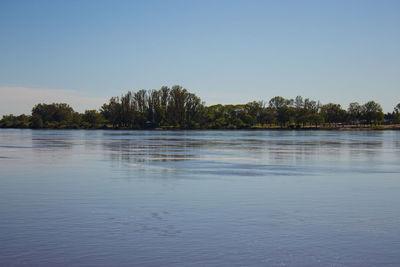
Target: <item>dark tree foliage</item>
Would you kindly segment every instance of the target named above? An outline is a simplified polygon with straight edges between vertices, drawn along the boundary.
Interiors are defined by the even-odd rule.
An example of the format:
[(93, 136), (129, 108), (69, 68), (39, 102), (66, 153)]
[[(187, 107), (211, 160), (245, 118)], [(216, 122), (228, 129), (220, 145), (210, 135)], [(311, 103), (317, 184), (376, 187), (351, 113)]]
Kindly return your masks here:
[(43, 128), (43, 120), (41, 116), (37, 114), (33, 114), (35, 115), (32, 115), (31, 127), (35, 129)]
[(64, 103), (55, 103), (51, 104), (38, 104), (32, 108), (32, 115), (37, 115), (41, 117), (44, 123), (53, 122), (59, 122), (68, 121), (72, 119), (73, 114), (73, 110), (68, 104)]
[(24, 115), (24, 114), (17, 116), (11, 114), (9, 115), (5, 115), (0, 121), (0, 128), (29, 128), (31, 119), (30, 116)]
[(100, 111), (105, 120), (111, 124), (113, 128), (117, 128), (121, 126), (121, 105), (119, 102), (119, 98), (117, 97), (113, 97), (109, 100), (109, 104), (103, 104), (101, 108), (100, 107)]
[(374, 123), (375, 124), (382, 122), (384, 118), (384, 114), (380, 105), (380, 104), (377, 103), (373, 101), (370, 101), (368, 102), (362, 106), (362, 116), (365, 121), (370, 124)]
[(321, 108), (321, 114), (326, 122), (330, 124), (335, 124), (348, 121), (347, 120), (347, 115), (346, 111), (342, 109), (340, 104), (336, 104), (331, 103), (324, 105)]
[(353, 102), (349, 104), (349, 107), (347, 111), (348, 112), (348, 116), (352, 123), (359, 123), (362, 119), (363, 108), (362, 107), (358, 102)]
[(85, 127), (86, 128), (97, 128), (101, 127), (102, 124), (103, 126), (104, 120), (102, 116), (101, 113), (96, 110), (86, 110), (81, 116), (81, 122)]
[(178, 85), (170, 87), (164, 86), (157, 90), (146, 90), (130, 91), (119, 97), (111, 97), (108, 103), (103, 104), (99, 110), (87, 110), (83, 113), (76, 112), (66, 103), (38, 104), (33, 107), (31, 116), (23, 115), (18, 116), (6, 115), (0, 121), (0, 128), (73, 128), (96, 129), (102, 128), (117, 129), (237, 129), (277, 127), (288, 128), (317, 127), (323, 125), (329, 127), (346, 124), (378, 124), (383, 122), (388, 123), (400, 123), (400, 103), (395, 107), (392, 113), (383, 114), (381, 106), (373, 100), (361, 105), (356, 102), (351, 103), (346, 111), (338, 104), (330, 103), (322, 106), (319, 101), (312, 100), (298, 96), (294, 99), (287, 99), (281, 96), (276, 96), (267, 101), (253, 101), (246, 104), (230, 105), (219, 105), (206, 106), (199, 97)]
[(395, 108), (394, 113), (393, 111), (394, 115), (394, 123), (400, 123), (400, 102)]

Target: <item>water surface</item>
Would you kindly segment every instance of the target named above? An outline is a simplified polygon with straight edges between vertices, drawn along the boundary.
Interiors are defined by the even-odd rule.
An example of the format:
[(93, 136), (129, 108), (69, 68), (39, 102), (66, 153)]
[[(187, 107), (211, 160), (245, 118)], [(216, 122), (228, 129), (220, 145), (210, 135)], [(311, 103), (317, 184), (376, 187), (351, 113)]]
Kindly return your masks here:
[(20, 130), (2, 129), (0, 133), (0, 265), (5, 266), (278, 266), (400, 266), (400, 132), (389, 131), (138, 131)]

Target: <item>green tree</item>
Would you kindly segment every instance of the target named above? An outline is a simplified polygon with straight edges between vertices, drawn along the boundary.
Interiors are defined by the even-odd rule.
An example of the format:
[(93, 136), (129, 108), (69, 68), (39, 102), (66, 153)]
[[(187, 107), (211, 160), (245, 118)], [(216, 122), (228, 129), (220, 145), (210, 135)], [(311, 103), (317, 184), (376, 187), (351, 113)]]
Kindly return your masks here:
[(295, 107), (299, 109), (300, 108), (304, 108), (304, 102), (302, 96), (297, 96), (295, 99), (294, 103)]
[(310, 123), (316, 126), (320, 125), (320, 124), (324, 123), (324, 117), (322, 115), (315, 113), (314, 114), (310, 114), (308, 120)]
[[(259, 102), (255, 101), (254, 101), (246, 104), (244, 108), (245, 108), (246, 113), (252, 118), (250, 121), (252, 121), (254, 122), (262, 125), (264, 120), (263, 115), (264, 102), (260, 101)], [(247, 121), (249, 121), (249, 117), (248, 119), (247, 117)]]
[(174, 85), (176, 86), (173, 86), (169, 93), (169, 95), (167, 109), (168, 118), (170, 125), (181, 127), (185, 127), (185, 111), (186, 111), (185, 107), (186, 101), (188, 97), (188, 93), (187, 90), (178, 85)]
[(118, 97), (111, 97), (108, 104), (103, 104), (100, 110), (101, 113), (104, 118), (110, 123), (111, 123), (113, 128), (120, 127), (121, 125), (121, 105)]
[(286, 99), (280, 96), (277, 96), (270, 99), (269, 103), (270, 107), (272, 107), (276, 109), (277, 110), (282, 107), (285, 106), (291, 105), (293, 102), (293, 100)]
[(370, 124), (374, 123), (375, 124), (379, 123), (383, 121), (384, 115), (382, 108), (379, 104), (374, 101), (369, 101), (362, 106), (362, 115), (366, 122)]
[(346, 111), (342, 109), (340, 104), (328, 103), (330, 104), (323, 105), (321, 108), (321, 114), (323, 117), (325, 122), (328, 122), (329, 124), (334, 123), (336, 127), (337, 122), (338, 123), (343, 122), (346, 120), (346, 115), (347, 115)]
[(103, 121), (102, 115), (96, 110), (85, 110), (85, 111), (82, 116), (83, 121), (92, 126), (95, 127), (102, 123)]
[(196, 94), (188, 93), (187, 98), (186, 96), (185, 111), (186, 119), (185, 127), (192, 128), (198, 128), (200, 127), (200, 123), (202, 120), (201, 116), (203, 115), (203, 105), (201, 102), (200, 98), (195, 95)]
[(134, 102), (132, 95), (130, 91), (125, 94), (126, 95), (121, 96), (120, 103), (120, 125), (123, 127), (131, 127), (134, 125), (135, 121), (135, 110), (133, 102)]
[(159, 126), (163, 118), (162, 97), (162, 91), (160, 90), (153, 90), (149, 92), (148, 102), (149, 112), (148, 117), (148, 121), (151, 121), (154, 125), (155, 126)]
[(349, 118), (352, 122), (359, 121), (362, 119), (362, 106), (357, 102), (353, 102), (349, 104), (348, 111)]
[(280, 124), (282, 126), (294, 121), (295, 112), (293, 108), (286, 105), (284, 105), (277, 109), (277, 120)]
[(32, 115), (32, 118), (31, 127), (35, 129), (43, 128), (43, 121), (41, 116), (37, 114), (33, 114), (35, 115)]
[(294, 120), (294, 114), (295, 116), (294, 110), (290, 107), (293, 105), (294, 101), (291, 99), (286, 99), (280, 96), (277, 96), (272, 98), (269, 102), (269, 106), (274, 110), (276, 118), (278, 123), (282, 126), (291, 121)]
[(23, 114), (18, 116), (15, 116), (12, 114), (8, 115), (4, 115), (0, 121), (0, 128), (28, 128), (30, 125), (31, 121), (31, 117)]
[(393, 116), (394, 114), (394, 123), (400, 123), (400, 102), (394, 109)]
[(44, 127), (54, 128), (63, 127), (69, 127), (70, 124), (73, 117), (74, 111), (68, 104), (64, 103), (53, 103), (51, 104), (38, 104), (33, 107), (32, 112), (32, 117), (35, 116), (35, 120), (37, 120), (39, 115), (42, 120)]
[(148, 103), (147, 96), (147, 91), (143, 89), (134, 93), (133, 98), (134, 104), (134, 108), (137, 112), (136, 119), (136, 121), (139, 127), (143, 127), (145, 126), (148, 119), (149, 113)]

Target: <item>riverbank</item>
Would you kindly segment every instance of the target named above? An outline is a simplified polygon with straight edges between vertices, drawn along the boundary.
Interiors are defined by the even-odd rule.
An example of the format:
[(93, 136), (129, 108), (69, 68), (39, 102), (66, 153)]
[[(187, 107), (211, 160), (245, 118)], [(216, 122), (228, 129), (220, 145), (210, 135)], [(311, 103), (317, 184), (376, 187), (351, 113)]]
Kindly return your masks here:
[(357, 131), (384, 130), (400, 130), (400, 124), (378, 125), (341, 125), (309, 125), (304, 126), (298, 125), (281, 126), (277, 125), (273, 125), (255, 126), (239, 128), (186, 128), (166, 126), (167, 127), (145, 128), (112, 127), (111, 125), (104, 125), (100, 127), (71, 127), (65, 126), (41, 128), (19, 127), (0, 127), (0, 129), (17, 129), (50, 130), (145, 130), (164, 131), (195, 130), (260, 130), (280, 130), (284, 131), (293, 130), (323, 130), (352, 131), (350, 130)]
[(400, 124), (391, 124), (389, 125), (338, 125), (334, 126), (334, 125), (329, 126), (325, 125), (309, 126), (311, 125), (303, 126), (295, 126), (297, 125), (283, 127), (277, 126), (255, 126), (250, 129), (263, 130), (400, 130)]

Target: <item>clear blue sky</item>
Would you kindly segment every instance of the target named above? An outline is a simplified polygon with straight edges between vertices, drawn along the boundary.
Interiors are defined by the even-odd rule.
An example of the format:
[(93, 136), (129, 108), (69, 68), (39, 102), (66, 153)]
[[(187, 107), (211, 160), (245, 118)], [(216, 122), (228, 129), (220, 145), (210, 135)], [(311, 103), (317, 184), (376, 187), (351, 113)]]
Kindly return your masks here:
[[(18, 88), (62, 94), (72, 94), (104, 100), (113, 95), (120, 95), (128, 90), (147, 89), (157, 89), (164, 85), (180, 84), (201, 97), (207, 104), (224, 103), (243, 103), (253, 100), (268, 100), (274, 96), (279, 95), (290, 98), (300, 95), (326, 103), (331, 102), (340, 103), (346, 108), (351, 101), (363, 103), (371, 99), (379, 101), (387, 113), (400, 101), (400, 1), (381, 0), (307, 1), (166, 1), (9, 1), (1, 0), (0, 5), (0, 96), (1, 113), (31, 110), (22, 107), (24, 95)], [(14, 91), (17, 96), (10, 96)]]

